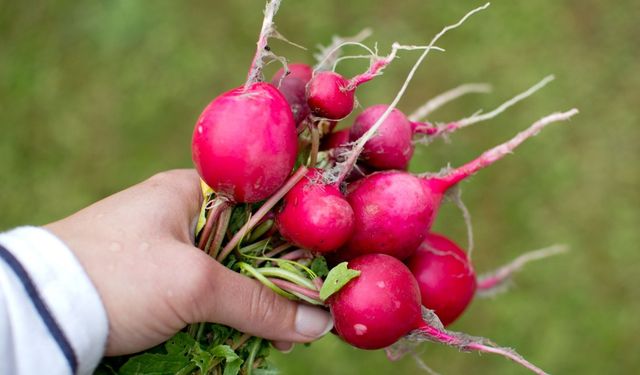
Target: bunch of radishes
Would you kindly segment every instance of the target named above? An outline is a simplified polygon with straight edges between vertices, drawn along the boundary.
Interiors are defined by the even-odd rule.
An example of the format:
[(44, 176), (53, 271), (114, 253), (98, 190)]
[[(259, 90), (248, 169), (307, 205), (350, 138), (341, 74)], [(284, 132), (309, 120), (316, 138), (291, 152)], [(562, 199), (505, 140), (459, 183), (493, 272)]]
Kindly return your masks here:
[[(279, 36), (272, 22), (280, 1), (268, 1), (257, 49), (246, 83), (215, 98), (204, 110), (194, 129), (192, 148), (193, 161), (202, 179), (205, 198), (196, 236), (198, 246), (225, 265), (257, 279), (285, 297), (329, 308), (335, 322), (335, 331), (345, 342), (362, 349), (388, 348), (402, 340), (440, 342), (466, 351), (471, 350), (501, 354), (540, 374), (540, 370), (509, 349), (497, 347), (487, 340), (448, 331), (444, 327), (459, 317), (477, 292), (493, 289), (526, 261), (559, 251), (555, 248), (532, 254), (478, 282), (468, 254), (446, 237), (430, 232), (442, 200), (461, 181), (513, 151), (517, 146), (552, 122), (569, 119), (577, 110), (547, 116), (505, 143), (491, 149), (459, 168), (446, 168), (438, 173), (417, 175), (406, 171), (416, 143), (427, 141), (492, 117), (549, 82), (550, 77), (489, 113), (480, 114), (445, 125), (426, 122), (423, 117), (439, 106), (467, 92), (487, 92), (486, 85), (466, 85), (436, 98), (408, 117), (396, 108), (418, 66), (431, 50), (442, 50), (434, 44), (447, 31), (458, 26), (486, 5), (468, 13), (456, 24), (446, 27), (426, 46), (393, 45), (390, 54), (382, 57), (361, 43), (367, 32), (353, 38), (335, 38), (333, 44), (323, 50), (316, 68), (300, 63), (290, 64), (274, 54), (267, 44), (268, 37)], [(356, 88), (380, 74), (393, 61), (399, 51), (423, 51), (392, 103), (365, 107), (348, 128), (346, 119), (357, 107)], [(334, 71), (341, 59), (340, 52), (345, 45), (356, 45), (368, 50), (369, 65), (365, 72), (350, 79)], [(262, 67), (269, 57), (285, 64), (268, 83), (262, 77)], [(202, 324), (191, 327), (190, 332), (201, 343), (214, 328)], [(261, 366), (254, 353), (250, 366), (243, 369), (247, 373)], [(249, 337), (242, 337), (236, 349), (240, 350)]]

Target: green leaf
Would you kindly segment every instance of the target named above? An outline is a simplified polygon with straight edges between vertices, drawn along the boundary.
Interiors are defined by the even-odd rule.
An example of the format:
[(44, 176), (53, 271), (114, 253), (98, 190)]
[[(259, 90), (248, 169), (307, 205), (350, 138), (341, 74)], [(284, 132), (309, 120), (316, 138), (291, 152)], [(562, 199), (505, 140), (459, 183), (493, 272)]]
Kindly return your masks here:
[(248, 205), (237, 205), (232, 212), (228, 229), (230, 233), (235, 233), (245, 224), (248, 219), (250, 212)]
[(350, 269), (347, 267), (348, 263), (346, 262), (342, 262), (330, 270), (324, 283), (320, 291), (320, 298), (324, 301), (332, 295), (338, 291), (344, 286), (351, 280), (359, 276), (361, 272), (359, 271)]
[(201, 187), (203, 198), (203, 202), (201, 208), (200, 213), (196, 227), (195, 235), (198, 235), (205, 225), (206, 221), (206, 208), (208, 204), (210, 198), (214, 193), (212, 189), (203, 181), (201, 179)]
[(226, 345), (218, 345), (208, 350), (215, 358), (225, 358), (225, 365), (223, 375), (237, 375), (239, 372), (243, 361), (235, 352), (230, 346)]
[(318, 256), (316, 257), (315, 257), (310, 265), (310, 269), (319, 277), (320, 277), (324, 278), (329, 272), (328, 266), (326, 260), (323, 256)]
[(209, 346), (215, 346), (223, 343), (230, 337), (235, 333), (238, 333), (232, 328), (224, 325), (218, 324), (208, 324), (209, 328), (211, 332), (211, 341), (209, 342)]
[(178, 354), (192, 350), (196, 346), (196, 342), (191, 336), (184, 332), (179, 332), (168, 340), (165, 344), (165, 348), (168, 354)]
[(122, 375), (157, 375), (174, 374), (183, 372), (186, 373), (189, 368), (192, 368), (192, 364), (190, 363), (190, 359), (186, 356), (178, 354), (152, 354), (147, 353), (130, 358), (120, 369), (118, 374)]

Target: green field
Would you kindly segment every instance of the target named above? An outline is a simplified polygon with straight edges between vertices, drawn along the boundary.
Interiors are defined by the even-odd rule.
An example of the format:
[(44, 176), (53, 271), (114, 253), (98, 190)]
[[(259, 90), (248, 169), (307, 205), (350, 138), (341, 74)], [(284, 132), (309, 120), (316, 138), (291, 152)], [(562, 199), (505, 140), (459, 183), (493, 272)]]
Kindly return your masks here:
[[(557, 78), (551, 85), (497, 119), (457, 133), (447, 141), (418, 147), (411, 170), (436, 171), (448, 164), (459, 165), (514, 134), (548, 113), (577, 106), (582, 112), (570, 122), (553, 125), (510, 156), (462, 185), (463, 199), (472, 213), (476, 247), (473, 258), (480, 274), (526, 251), (557, 243), (569, 244), (572, 253), (532, 265), (517, 277), (512, 290), (493, 299), (477, 300), (452, 329), (489, 337), (514, 349), (553, 374), (632, 374), (640, 367), (640, 356), (635, 345), (640, 329), (640, 104), (640, 8), (636, 1), (543, 0), (524, 2), (498, 1), (437, 43), (447, 51), (431, 54), (418, 72), (399, 108), (409, 111), (440, 92), (465, 82), (488, 82), (494, 86), (493, 94), (467, 96), (434, 113), (433, 121), (445, 121), (465, 117), (479, 109), (490, 109), (553, 72)], [(45, 224), (163, 170), (191, 166), (190, 141), (193, 124), (203, 107), (216, 95), (243, 83), (253, 52), (264, 8), (262, 0), (208, 1), (136, 1), (132, 0), (32, 2), (0, 0), (0, 231), (24, 224)], [(299, 1), (285, 0), (276, 19), (280, 33), (310, 49), (306, 52), (276, 40), (270, 45), (275, 53), (311, 63), (316, 44), (328, 42), (333, 34), (349, 35), (369, 26), (375, 30), (369, 44), (377, 41), (382, 54), (396, 40), (405, 44), (425, 44), (446, 24), (453, 23), (480, 1)], [(309, 347), (298, 347), (289, 355), (273, 355), (283, 374), (403, 374), (421, 371), (410, 357), (393, 364), (380, 352), (357, 351), (330, 336)], [(420, 358), (441, 374), (526, 374), (509, 361), (487, 355), (466, 354), (432, 344), (425, 344)], [(383, 75), (357, 91), (362, 106), (391, 101), (418, 53), (405, 51)], [(456, 206), (446, 204), (435, 227), (465, 245), (465, 226)], [(367, 67), (365, 60), (342, 64), (338, 70), (351, 75)]]

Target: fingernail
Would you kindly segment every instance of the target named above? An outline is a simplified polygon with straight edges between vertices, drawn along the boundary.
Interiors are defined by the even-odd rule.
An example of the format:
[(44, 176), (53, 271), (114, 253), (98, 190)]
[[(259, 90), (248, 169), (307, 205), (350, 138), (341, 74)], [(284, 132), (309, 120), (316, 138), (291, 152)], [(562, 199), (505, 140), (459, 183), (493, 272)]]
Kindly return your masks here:
[(294, 348), (294, 344), (292, 343), (289, 344), (291, 345), (287, 348), (285, 348), (279, 349), (281, 353), (286, 354), (288, 354), (292, 352)]
[(295, 326), (296, 332), (304, 336), (314, 338), (318, 338), (324, 335), (333, 328), (333, 321), (330, 314), (322, 309), (300, 304), (298, 305), (295, 322)]

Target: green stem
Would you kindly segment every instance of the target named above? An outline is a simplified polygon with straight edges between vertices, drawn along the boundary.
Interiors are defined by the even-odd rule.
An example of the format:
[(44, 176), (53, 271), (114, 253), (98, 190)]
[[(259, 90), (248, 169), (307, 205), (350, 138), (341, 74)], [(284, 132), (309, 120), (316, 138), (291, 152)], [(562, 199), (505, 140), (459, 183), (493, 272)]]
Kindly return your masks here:
[(270, 219), (268, 219), (256, 227), (254, 231), (250, 234), (248, 239), (247, 242), (251, 243), (256, 241), (257, 240), (265, 234), (272, 228), (274, 224), (274, 220)]
[(242, 262), (238, 262), (236, 265), (240, 270), (245, 272), (259, 281), (264, 285), (268, 287), (276, 293), (291, 300), (295, 300), (296, 298), (294, 295), (283, 290), (276, 285), (261, 274), (253, 267), (246, 263)]
[(250, 244), (239, 249), (239, 253), (243, 255), (248, 256), (247, 254), (249, 254), (253, 252), (265, 249), (268, 245), (270, 241), (270, 239), (268, 238), (263, 240)]
[(241, 347), (244, 343), (252, 337), (253, 336), (247, 333), (243, 333), (243, 335), (239, 338), (237, 342), (233, 343), (233, 344), (231, 347), (234, 351)]
[(198, 323), (193, 323), (188, 325), (187, 330), (188, 335), (194, 338), (196, 337), (198, 329)]
[(194, 364), (192, 363), (188, 366), (175, 373), (175, 375), (188, 375), (193, 373), (193, 371), (198, 367)]
[(258, 268), (257, 271), (258, 272), (266, 277), (275, 277), (289, 281), (295, 284), (312, 290), (316, 290), (316, 286), (312, 281), (297, 274), (291, 271), (276, 267), (265, 267), (263, 268)]
[(249, 357), (248, 357), (246, 362), (245, 363), (245, 371), (246, 375), (251, 375), (253, 372), (253, 367), (256, 356), (260, 348), (261, 342), (262, 344), (262, 339), (256, 337), (250, 348)]
[(204, 332), (205, 324), (207, 323), (201, 322), (203, 323), (199, 323), (199, 325), (197, 333), (195, 338), (196, 342), (200, 342), (201, 339)]

